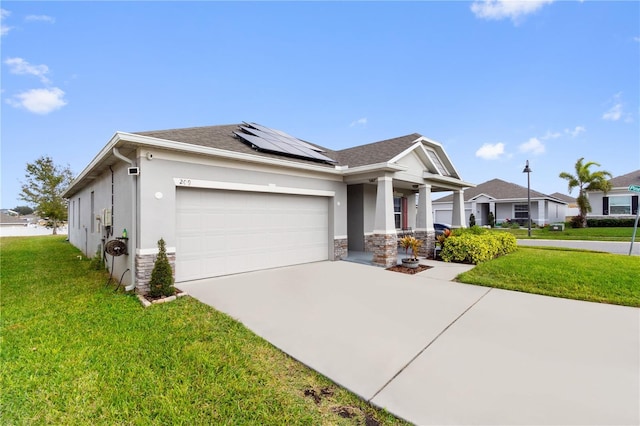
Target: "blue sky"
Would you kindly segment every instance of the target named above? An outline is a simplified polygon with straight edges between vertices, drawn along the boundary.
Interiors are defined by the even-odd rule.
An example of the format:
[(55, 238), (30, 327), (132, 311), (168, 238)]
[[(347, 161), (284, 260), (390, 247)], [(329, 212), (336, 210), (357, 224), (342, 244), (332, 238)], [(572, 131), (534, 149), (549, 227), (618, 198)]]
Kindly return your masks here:
[(1, 2), (1, 122), (2, 208), (25, 204), (18, 198), (26, 164), (45, 154), (79, 174), (116, 131), (138, 131), (237, 123), (250, 120), (335, 150), (416, 132), (442, 143), (463, 179), (478, 184), (497, 177), (526, 187), (525, 160), (531, 161), (531, 187), (544, 193), (567, 192), (566, 182), (558, 178), (560, 171), (572, 171), (578, 157), (599, 162), (616, 177), (640, 168), (640, 2), (541, 1), (509, 2), (469, 2)]

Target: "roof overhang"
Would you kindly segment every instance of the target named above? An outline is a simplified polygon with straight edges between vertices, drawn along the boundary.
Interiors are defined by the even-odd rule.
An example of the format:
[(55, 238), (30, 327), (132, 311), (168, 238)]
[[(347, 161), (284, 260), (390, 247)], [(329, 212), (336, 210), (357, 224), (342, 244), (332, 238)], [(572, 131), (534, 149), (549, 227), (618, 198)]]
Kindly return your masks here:
[(338, 166), (330, 167), (313, 164), (307, 164), (285, 159), (273, 158), (231, 151), (179, 142), (124, 132), (116, 132), (105, 146), (75, 179), (69, 188), (62, 194), (63, 198), (68, 198), (77, 192), (89, 182), (97, 178), (105, 169), (119, 161), (113, 153), (114, 148), (118, 148), (125, 156), (139, 148), (157, 148), (186, 153), (203, 155), (237, 161), (256, 163), (278, 167), (310, 171), (332, 175), (342, 175), (344, 169)]

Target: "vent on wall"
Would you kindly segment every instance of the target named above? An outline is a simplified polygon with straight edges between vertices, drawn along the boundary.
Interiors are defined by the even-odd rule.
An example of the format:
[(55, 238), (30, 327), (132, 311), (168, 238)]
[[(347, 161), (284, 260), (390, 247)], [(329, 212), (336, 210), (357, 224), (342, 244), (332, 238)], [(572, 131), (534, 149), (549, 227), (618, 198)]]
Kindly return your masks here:
[(281, 131), (273, 129), (254, 123), (248, 123), (244, 122), (234, 134), (238, 137), (246, 144), (257, 150), (274, 153), (281, 155), (331, 164), (334, 164), (338, 162), (323, 154), (323, 150), (306, 142), (289, 135)]

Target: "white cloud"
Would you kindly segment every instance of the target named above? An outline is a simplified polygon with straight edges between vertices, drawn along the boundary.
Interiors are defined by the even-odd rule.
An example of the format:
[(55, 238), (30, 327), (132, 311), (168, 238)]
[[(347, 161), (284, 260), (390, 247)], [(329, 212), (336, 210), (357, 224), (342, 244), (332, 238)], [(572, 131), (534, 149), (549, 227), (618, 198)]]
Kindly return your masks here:
[(501, 157), (505, 153), (504, 149), (506, 144), (500, 143), (493, 144), (485, 143), (476, 151), (475, 156), (483, 159), (490, 160), (497, 159)]
[(67, 104), (67, 103), (64, 99), (65, 92), (60, 89), (56, 87), (49, 89), (34, 89), (15, 95), (12, 99), (8, 99), (7, 103), (12, 106), (18, 108), (23, 108), (33, 113), (45, 115), (56, 110), (61, 108)]
[(612, 121), (617, 121), (621, 118), (623, 113), (622, 109), (623, 107), (622, 103), (616, 103), (607, 111), (603, 114), (602, 119)]
[(28, 62), (21, 58), (9, 58), (4, 61), (4, 63), (10, 66), (10, 72), (14, 74), (25, 75), (32, 75), (36, 76), (40, 79), (42, 83), (49, 84), (50, 82), (46, 75), (50, 71), (46, 65), (32, 65), (28, 63)]
[(29, 15), (25, 17), (25, 21), (30, 22), (44, 22), (55, 23), (55, 18), (45, 15)]
[(547, 131), (547, 133), (539, 139), (545, 140), (558, 138), (562, 136), (562, 133), (560, 132), (555, 132)]
[(11, 14), (11, 12), (5, 9), (0, 9), (0, 36), (3, 36), (9, 33), (9, 31), (13, 28), (2, 24), (3, 20)]
[(358, 125), (363, 126), (365, 126), (367, 123), (367, 118), (360, 118), (360, 119), (353, 121), (350, 125), (350, 127), (353, 127)]
[(499, 20), (509, 18), (515, 23), (522, 17), (535, 12), (545, 5), (553, 2), (555, 0), (537, 0), (517, 1), (511, 0), (484, 0), (482, 1), (474, 1), (471, 6), (471, 10), (477, 18), (492, 20)]
[(582, 126), (576, 126), (573, 130), (567, 129), (565, 129), (565, 133), (569, 134), (573, 137), (575, 137), (579, 135), (579, 134), (584, 132), (587, 130)]
[(640, 37), (638, 36), (637, 36), (632, 39), (636, 42), (640, 42)]
[(543, 143), (537, 138), (533, 137), (526, 142), (520, 145), (519, 148), (520, 151), (526, 153), (532, 153), (536, 155), (541, 154), (545, 152), (545, 147)]

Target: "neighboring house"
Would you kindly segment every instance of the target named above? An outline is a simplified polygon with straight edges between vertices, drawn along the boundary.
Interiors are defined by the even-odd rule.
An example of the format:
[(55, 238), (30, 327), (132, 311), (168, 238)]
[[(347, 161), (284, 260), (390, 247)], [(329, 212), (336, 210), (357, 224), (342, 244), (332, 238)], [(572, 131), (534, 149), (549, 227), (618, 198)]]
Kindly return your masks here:
[(606, 195), (601, 191), (591, 191), (587, 193), (588, 198), (592, 208), (592, 212), (588, 213), (586, 217), (613, 217), (626, 218), (633, 217), (637, 214), (638, 208), (638, 193), (628, 191), (628, 187), (632, 185), (640, 185), (640, 169), (611, 179), (610, 181), (612, 188)]
[(564, 201), (568, 204), (567, 205), (565, 221), (571, 220), (571, 218), (579, 215), (579, 209), (576, 198), (570, 196), (559, 192), (556, 192), (549, 195), (552, 197)]
[[(431, 200), (433, 192), (454, 191), (452, 224), (464, 227), (463, 191), (473, 185), (462, 180), (441, 144), (415, 133), (405, 136), (335, 152), (297, 139), (282, 132), (252, 123), (132, 133), (117, 132), (75, 180), (63, 196), (69, 200), (69, 241), (89, 256), (101, 253), (106, 243), (118, 237), (128, 245), (128, 253), (114, 258), (113, 276), (121, 276), (126, 288), (146, 292), (157, 249), (157, 241), (163, 237), (178, 282), (322, 260), (340, 260), (349, 250), (374, 252), (374, 263), (387, 267), (396, 263), (398, 230), (409, 228), (425, 242), (425, 254), (434, 243), (434, 234)], [(418, 209), (407, 207), (415, 205), (416, 193), (419, 200)], [(121, 237), (126, 228), (127, 240)]]
[[(489, 212), (493, 212), (496, 223), (501, 223), (508, 220), (517, 222), (523, 225), (528, 221), (528, 188), (498, 179), (494, 179), (465, 190), (464, 195), (465, 216), (467, 225), (472, 212), (475, 217), (476, 225), (488, 225)], [(532, 224), (542, 226), (556, 222), (564, 222), (566, 214), (567, 202), (534, 190), (530, 190)], [(449, 195), (432, 202), (435, 222), (450, 223), (453, 206), (454, 195)]]

